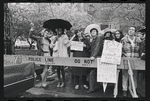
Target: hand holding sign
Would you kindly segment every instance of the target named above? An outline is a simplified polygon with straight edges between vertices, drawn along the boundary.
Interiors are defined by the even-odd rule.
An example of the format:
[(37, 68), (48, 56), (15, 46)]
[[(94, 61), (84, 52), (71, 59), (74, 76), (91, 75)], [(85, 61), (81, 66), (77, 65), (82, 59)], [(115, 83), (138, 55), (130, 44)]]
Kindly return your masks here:
[(86, 47), (85, 43), (84, 45), (83, 43), (83, 47)]
[(71, 41), (71, 50), (82, 51), (83, 51), (83, 42), (73, 41)]

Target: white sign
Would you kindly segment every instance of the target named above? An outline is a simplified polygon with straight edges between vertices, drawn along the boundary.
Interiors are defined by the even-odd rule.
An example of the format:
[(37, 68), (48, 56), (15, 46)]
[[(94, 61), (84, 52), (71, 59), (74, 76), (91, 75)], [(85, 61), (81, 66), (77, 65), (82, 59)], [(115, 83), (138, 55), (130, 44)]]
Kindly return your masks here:
[(104, 46), (101, 59), (101, 62), (103, 62), (115, 64), (120, 64), (121, 62), (122, 47), (122, 44), (115, 41), (105, 40), (104, 42)]
[(73, 41), (71, 41), (71, 50), (82, 51), (83, 51), (83, 42)]
[(112, 83), (116, 83), (117, 79), (116, 78), (117, 74), (116, 76), (117, 72), (117, 65), (105, 63), (101, 62), (100, 58), (97, 58), (97, 82), (101, 82)]
[(22, 63), (22, 56), (20, 55), (4, 55), (4, 66), (8, 66), (20, 64)]

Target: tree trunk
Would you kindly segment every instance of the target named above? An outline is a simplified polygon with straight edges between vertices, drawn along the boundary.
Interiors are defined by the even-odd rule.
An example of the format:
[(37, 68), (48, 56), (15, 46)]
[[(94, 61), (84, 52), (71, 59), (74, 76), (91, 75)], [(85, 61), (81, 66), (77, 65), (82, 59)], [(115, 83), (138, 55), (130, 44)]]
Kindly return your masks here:
[(33, 42), (31, 39), (31, 43), (28, 38), (26, 38), (28, 43), (29, 43), (29, 46), (30, 44), (29, 50), (31, 50)]

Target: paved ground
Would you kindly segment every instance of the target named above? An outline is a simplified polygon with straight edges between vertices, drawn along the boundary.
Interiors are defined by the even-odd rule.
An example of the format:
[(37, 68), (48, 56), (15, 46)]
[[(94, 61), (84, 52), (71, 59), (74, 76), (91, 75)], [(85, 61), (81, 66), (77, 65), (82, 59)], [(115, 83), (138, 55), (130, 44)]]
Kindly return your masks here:
[[(113, 88), (114, 87), (110, 86), (107, 87), (105, 95), (104, 95), (102, 86), (94, 92), (89, 94), (84, 89), (74, 90), (74, 86), (72, 78), (70, 72), (67, 72), (66, 75), (66, 87), (64, 88), (58, 88), (56, 87), (58, 80), (57, 81), (57, 76), (54, 76), (53, 79), (55, 80), (51, 81), (47, 81), (48, 83), (48, 87), (46, 88), (41, 88), (40, 85), (41, 85), (40, 82), (36, 82), (35, 87), (32, 88), (28, 90), (27, 91), (20, 94), (22, 98), (23, 97), (88, 97), (86, 98), (90, 97), (90, 98), (94, 97), (94, 98), (98, 97), (103, 98), (101, 97), (105, 97), (109, 98), (108, 97), (112, 98), (113, 96)], [(16, 54), (21, 54), (32, 55), (36, 55), (37, 50), (16, 50)], [(121, 86), (120, 82), (118, 85)], [(119, 79), (120, 81), (121, 83), (121, 79)], [(122, 89), (121, 87), (118, 88)], [(145, 97), (145, 92), (144, 95)], [(142, 87), (144, 87), (143, 85)]]
[(36, 82), (36, 83), (35, 87), (32, 88), (21, 94), (23, 98), (24, 97), (74, 97), (72, 98), (77, 97), (85, 97), (90, 98), (88, 97), (93, 98), (91, 97), (95, 98), (97, 97), (98, 99), (98, 97), (102, 98), (103, 97), (112, 98), (113, 96), (113, 88), (114, 87), (110, 86), (107, 87), (105, 95), (104, 95), (102, 87), (96, 90), (95, 92), (88, 94), (85, 89), (80, 88), (79, 90), (74, 90), (74, 86), (72, 78), (70, 73), (68, 73), (70, 72), (66, 73), (66, 86), (63, 88), (58, 88), (56, 87), (58, 80), (57, 81), (57, 76), (53, 77), (56, 78), (52, 81), (48, 81), (48, 85), (47, 88), (42, 88), (40, 87), (41, 83), (40, 82)]

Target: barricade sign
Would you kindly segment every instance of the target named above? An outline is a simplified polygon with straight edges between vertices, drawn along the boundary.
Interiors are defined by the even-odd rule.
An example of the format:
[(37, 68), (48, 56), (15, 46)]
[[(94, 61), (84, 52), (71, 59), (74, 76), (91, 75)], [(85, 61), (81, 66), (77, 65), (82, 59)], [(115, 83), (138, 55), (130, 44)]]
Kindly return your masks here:
[[(41, 56), (37, 56), (21, 55), (4, 55), (4, 66), (8, 66), (20, 64), (25, 63), (34, 62), (35, 64), (52, 65), (60, 65), (65, 66), (80, 67), (93, 68), (97, 68), (97, 60), (96, 58), (93, 62), (90, 58), (82, 58), (76, 57), (78, 58), (72, 57), (55, 57)], [(145, 70), (145, 61), (137, 58), (122, 58), (121, 60), (121, 64), (116, 66), (119, 69), (127, 69), (129, 68), (124, 68), (124, 61), (122, 60), (130, 60), (134, 62), (134, 64), (136, 64), (134, 68), (131, 69), (135, 70), (133, 69), (140, 70)], [(136, 62), (137, 61), (139, 62)]]
[(107, 63), (101, 62), (99, 58), (97, 60), (97, 82), (101, 82), (112, 83), (116, 83), (117, 79), (116, 81), (117, 68), (117, 65)]
[(20, 55), (4, 55), (4, 66), (15, 65), (21, 64), (22, 62), (22, 56)]

